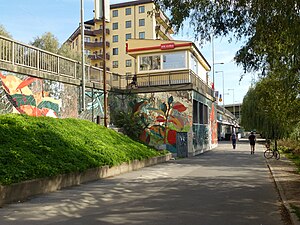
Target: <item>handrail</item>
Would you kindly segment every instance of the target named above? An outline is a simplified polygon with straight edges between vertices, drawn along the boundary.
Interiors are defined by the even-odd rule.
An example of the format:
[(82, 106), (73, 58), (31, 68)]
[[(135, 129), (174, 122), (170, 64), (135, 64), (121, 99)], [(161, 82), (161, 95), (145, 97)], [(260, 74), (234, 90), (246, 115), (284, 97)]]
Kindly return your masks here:
[[(22, 67), (57, 75), (58, 76), (81, 80), (82, 78), (81, 69), (80, 71), (81, 64), (79, 61), (72, 59), (32, 46), (0, 35), (0, 61), (14, 65), (22, 66)], [(103, 69), (85, 64), (86, 69), (88, 78), (86, 82), (98, 82), (103, 80), (101, 73), (103, 76)], [(106, 76), (110, 79), (111, 76), (111, 72), (108, 72), (110, 76)], [(93, 74), (92, 78), (88, 75)], [(95, 74), (98, 73), (98, 75)]]

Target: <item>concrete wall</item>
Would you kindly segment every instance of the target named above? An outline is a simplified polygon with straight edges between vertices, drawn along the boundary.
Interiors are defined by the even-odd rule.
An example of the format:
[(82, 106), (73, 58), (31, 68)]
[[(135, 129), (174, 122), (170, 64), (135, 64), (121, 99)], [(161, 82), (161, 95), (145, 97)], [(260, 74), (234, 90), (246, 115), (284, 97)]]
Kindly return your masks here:
[(172, 154), (169, 154), (165, 156), (156, 157), (139, 161), (135, 160), (129, 163), (125, 163), (121, 165), (109, 168), (108, 166), (90, 169), (81, 173), (80, 172), (60, 175), (49, 178), (31, 180), (11, 185), (3, 186), (0, 185), (0, 207), (8, 203), (25, 200), (29, 197), (35, 195), (55, 191), (67, 187), (71, 186), (78, 185), (85, 182), (97, 180), (103, 178), (114, 176), (131, 171), (139, 169), (143, 167), (150, 166), (155, 164), (164, 162), (170, 160)]
[(97, 116), (103, 117), (103, 91), (86, 87), (86, 91), (85, 95), (87, 107), (86, 111), (80, 112), (81, 89), (80, 86), (39, 78), (20, 74), (3, 71), (0, 71), (0, 114), (9, 113), (15, 113), (26, 114), (32, 116), (48, 116), (58, 118), (77, 118), (86, 119), (92, 121), (96, 121)]

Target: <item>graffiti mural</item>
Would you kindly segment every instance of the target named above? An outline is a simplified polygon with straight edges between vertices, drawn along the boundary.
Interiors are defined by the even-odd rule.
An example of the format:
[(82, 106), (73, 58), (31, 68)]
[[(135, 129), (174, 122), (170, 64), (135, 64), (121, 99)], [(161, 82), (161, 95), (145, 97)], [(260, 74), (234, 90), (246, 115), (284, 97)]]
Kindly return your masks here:
[(26, 114), (32, 116), (48, 116), (57, 118), (59, 116), (59, 112), (61, 104), (61, 100), (50, 97), (49, 92), (44, 91), (44, 83), (42, 79), (26, 76), (13, 74), (9, 74), (3, 75), (0, 71), (0, 76), (1, 84), (0, 88), (1, 90), (0, 94), (1, 102), (1, 113), (15, 113)]
[(211, 143), (213, 144), (217, 144), (218, 142), (218, 131), (217, 118), (215, 117), (217, 117), (216, 113), (217, 115), (214, 104), (212, 104), (211, 108), (210, 117), (211, 133), (212, 137), (211, 135)]
[(166, 99), (162, 99), (161, 96), (156, 96), (152, 94), (151, 98), (145, 99), (141, 99), (131, 103), (134, 113), (140, 115), (141, 121), (145, 125), (145, 129), (140, 136), (140, 139), (144, 142), (157, 148), (165, 148), (172, 152), (176, 152), (176, 132), (189, 132), (191, 128), (192, 124), (192, 119), (188, 110), (188, 105), (185, 101), (180, 102), (179, 99), (172, 96), (167, 97)]

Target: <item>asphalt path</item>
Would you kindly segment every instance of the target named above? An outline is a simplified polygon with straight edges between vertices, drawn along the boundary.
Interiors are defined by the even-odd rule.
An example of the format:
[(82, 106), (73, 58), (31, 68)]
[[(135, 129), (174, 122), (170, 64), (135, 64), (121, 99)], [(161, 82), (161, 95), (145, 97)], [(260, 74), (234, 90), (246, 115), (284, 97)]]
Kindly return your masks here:
[(250, 146), (246, 143), (237, 143), (237, 149), (233, 150), (228, 142), (223, 142), (215, 149), (193, 158), (173, 160), (165, 163), (124, 174), (47, 194), (37, 196), (25, 202), (7, 205), (0, 209), (0, 225), (42, 225), (46, 224), (50, 225), (103, 225), (184, 225), (233, 225), (237, 224), (250, 225), (279, 225), (284, 224), (281, 219), (280, 206), (278, 195), (263, 156), (263, 146), (258, 146), (255, 154), (250, 156)]

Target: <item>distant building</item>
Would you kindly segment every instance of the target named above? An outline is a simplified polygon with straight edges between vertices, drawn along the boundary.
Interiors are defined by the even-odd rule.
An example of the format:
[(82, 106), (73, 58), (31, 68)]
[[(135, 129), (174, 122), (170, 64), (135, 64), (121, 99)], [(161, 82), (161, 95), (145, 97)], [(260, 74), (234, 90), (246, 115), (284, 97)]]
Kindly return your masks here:
[[(108, 70), (115, 74), (126, 75), (136, 74), (136, 62), (133, 57), (126, 54), (126, 41), (129, 39), (151, 39), (172, 40), (171, 34), (174, 34), (173, 30), (169, 28), (168, 19), (162, 11), (156, 11), (154, 1), (152, 0), (140, 0), (110, 5), (110, 22), (106, 22), (105, 40), (106, 52), (106, 66)], [(98, 14), (97, 10), (95, 10), (95, 15), (93, 19), (85, 21), (85, 53), (90, 60), (92, 66), (103, 67), (103, 31), (102, 20), (97, 19), (95, 18)], [(79, 26), (69, 38), (68, 38), (67, 43), (69, 43), (71, 48), (81, 52), (81, 32)]]

